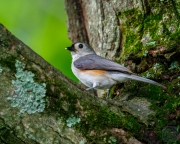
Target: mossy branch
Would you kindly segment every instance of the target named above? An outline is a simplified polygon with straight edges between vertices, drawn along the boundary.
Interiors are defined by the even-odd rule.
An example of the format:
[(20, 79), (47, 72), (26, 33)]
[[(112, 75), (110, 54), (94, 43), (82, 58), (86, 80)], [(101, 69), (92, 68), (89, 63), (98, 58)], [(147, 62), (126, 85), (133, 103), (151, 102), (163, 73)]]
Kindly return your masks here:
[[(178, 10), (180, 6), (179, 2), (168, 0), (162, 0), (158, 1), (150, 0), (144, 0), (138, 1), (134, 0), (130, 1), (121, 1), (117, 0), (111, 1), (81, 1), (65, 0), (67, 15), (68, 13), (68, 28), (69, 36), (73, 43), (80, 41), (85, 42), (92, 46), (98, 55), (102, 56), (122, 64), (138, 75), (151, 79), (163, 84), (168, 88), (167, 93), (155, 86), (134, 82), (128, 82), (123, 85), (119, 85), (114, 88), (113, 100), (107, 102), (108, 106), (108, 109), (112, 109), (119, 107), (121, 114), (121, 120), (115, 122), (117, 127), (125, 129), (141, 141), (141, 139), (149, 143), (164, 142), (173, 142), (177, 141), (177, 135), (174, 135), (175, 139), (167, 137), (168, 129), (173, 125), (173, 129), (177, 129), (174, 131), (169, 130), (173, 133), (177, 133), (177, 131), (180, 126), (179, 114), (180, 104), (180, 80), (179, 76), (180, 70), (180, 62), (179, 57), (180, 53), (179, 36), (180, 32), (179, 25), (179, 14)], [(109, 108), (109, 104), (113, 105), (113, 108)]]
[[(33, 142), (42, 143), (46, 141), (50, 143), (58, 142), (73, 143), (84, 142), (84, 143), (93, 139), (97, 142), (102, 140), (105, 137), (108, 142), (110, 135), (113, 140), (113, 135), (112, 128), (116, 125), (123, 125), (128, 128), (129, 119), (133, 123), (138, 124), (140, 126), (135, 118), (131, 118), (122, 111), (122, 107), (126, 108), (128, 106), (128, 102), (122, 105), (114, 101), (107, 101), (104, 99), (98, 98), (87, 92), (79, 85), (65, 76), (58, 70), (53, 67), (14, 36), (2, 25), (0, 25), (0, 66), (1, 70), (0, 75), (0, 91), (1, 99), (0, 97), (1, 116), (0, 114), (1, 122), (1, 130), (0, 141), (7, 143), (35, 143)], [(94, 135), (102, 133), (100, 137)], [(126, 112), (131, 111), (127, 109)], [(10, 134), (11, 139), (8, 138)], [(76, 130), (76, 133), (72, 132)], [(93, 134), (94, 138), (91, 138)]]
[[(179, 51), (179, 40), (177, 25), (172, 19), (170, 19), (174, 24), (173, 26), (163, 22), (162, 15), (169, 15), (162, 8), (161, 4), (150, 0), (145, 2), (141, 1), (134, 7), (134, 3), (119, 4), (120, 1), (110, 1), (100, 2), (96, 4), (92, 1), (88, 3), (81, 1), (66, 0), (66, 8), (68, 15), (69, 35), (73, 42), (80, 41), (91, 43), (97, 53), (119, 62), (120, 61), (130, 69), (139, 73), (143, 76), (158, 80), (168, 87), (168, 93), (164, 93), (161, 89), (156, 86), (149, 85), (136, 82), (129, 82), (122, 87), (118, 86), (113, 89), (118, 92), (113, 100), (107, 100), (96, 97), (92, 94), (85, 91), (82, 87), (65, 76), (10, 33), (3, 25), (0, 25), (0, 110), (0, 143), (7, 143), (79, 143), (136, 143), (156, 141), (169, 140), (162, 136), (171, 130), (166, 126), (173, 125), (175, 129), (179, 127), (179, 117), (180, 99), (178, 95), (180, 94), (179, 61), (178, 57)], [(169, 13), (173, 14), (169, 0), (164, 6), (168, 7)], [(159, 31), (161, 36), (154, 35), (154, 31)], [(176, 28), (176, 32), (172, 31)]]

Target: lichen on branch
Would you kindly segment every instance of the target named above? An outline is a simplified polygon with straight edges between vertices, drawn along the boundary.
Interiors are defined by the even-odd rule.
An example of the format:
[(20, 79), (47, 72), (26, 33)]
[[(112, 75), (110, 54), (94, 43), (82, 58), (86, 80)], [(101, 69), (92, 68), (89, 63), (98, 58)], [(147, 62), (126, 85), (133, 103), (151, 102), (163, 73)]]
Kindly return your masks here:
[(26, 64), (24, 64), (18, 60), (17, 59), (15, 64), (16, 70), (16, 75), (15, 73), (16, 80), (12, 80), (12, 84), (15, 88), (15, 89), (11, 97), (8, 97), (8, 100), (11, 100), (11, 105), (12, 107), (16, 107), (20, 109), (20, 113), (28, 112), (26, 113), (31, 114), (32, 114), (36, 112), (43, 112), (43, 111), (45, 107), (45, 103), (44, 96), (45, 98), (46, 88), (45, 90), (46, 84), (44, 83), (40, 84), (36, 82), (35, 82), (33, 78), (35, 74), (29, 71), (25, 70), (24, 71), (25, 65)]

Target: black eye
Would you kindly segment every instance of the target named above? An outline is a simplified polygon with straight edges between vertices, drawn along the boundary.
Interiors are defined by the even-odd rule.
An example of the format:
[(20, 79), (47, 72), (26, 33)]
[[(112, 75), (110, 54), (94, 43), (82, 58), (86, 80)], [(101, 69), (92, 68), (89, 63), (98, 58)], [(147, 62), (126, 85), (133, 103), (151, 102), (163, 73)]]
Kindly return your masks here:
[(79, 48), (83, 48), (83, 44), (79, 44)]

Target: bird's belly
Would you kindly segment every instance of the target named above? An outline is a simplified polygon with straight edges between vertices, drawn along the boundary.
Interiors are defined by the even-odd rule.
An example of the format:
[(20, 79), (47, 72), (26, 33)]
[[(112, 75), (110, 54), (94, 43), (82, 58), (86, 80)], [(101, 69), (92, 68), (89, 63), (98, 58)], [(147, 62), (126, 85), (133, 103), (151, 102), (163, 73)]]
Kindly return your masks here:
[(98, 83), (98, 87), (97, 85), (96, 89), (109, 89), (112, 85), (116, 84), (116, 80), (115, 82), (106, 71), (100, 70), (80, 70), (76, 68), (72, 68), (72, 70), (76, 77), (84, 84), (89, 87), (92, 87), (93, 85), (93, 83)]

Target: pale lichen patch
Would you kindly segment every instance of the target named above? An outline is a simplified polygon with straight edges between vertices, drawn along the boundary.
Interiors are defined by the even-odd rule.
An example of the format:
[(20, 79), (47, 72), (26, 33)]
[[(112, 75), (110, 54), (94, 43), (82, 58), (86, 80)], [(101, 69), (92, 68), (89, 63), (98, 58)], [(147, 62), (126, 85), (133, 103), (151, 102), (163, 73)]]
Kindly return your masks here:
[(0, 64), (0, 72), (1, 74), (3, 70)]
[(68, 128), (69, 127), (71, 127), (77, 123), (78, 123), (82, 120), (81, 119), (74, 116), (73, 116), (71, 117), (70, 117), (66, 120)]
[(11, 104), (12, 107), (16, 107), (20, 109), (20, 113), (22, 113), (26, 112), (29, 114), (31, 114), (37, 112), (41, 112), (44, 110), (45, 106), (45, 101), (43, 98), (45, 97), (46, 89), (45, 90), (46, 84), (44, 83), (38, 84), (36, 81), (35, 83), (33, 77), (36, 75), (30, 71), (24, 70), (25, 66), (26, 65), (22, 63), (19, 61), (17, 59), (15, 64), (16, 70), (16, 75), (15, 73), (16, 80), (12, 80), (12, 85), (16, 88), (13, 93), (12, 97), (8, 97), (8, 100), (11, 100), (12, 103)]

